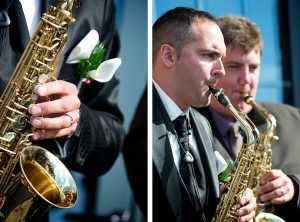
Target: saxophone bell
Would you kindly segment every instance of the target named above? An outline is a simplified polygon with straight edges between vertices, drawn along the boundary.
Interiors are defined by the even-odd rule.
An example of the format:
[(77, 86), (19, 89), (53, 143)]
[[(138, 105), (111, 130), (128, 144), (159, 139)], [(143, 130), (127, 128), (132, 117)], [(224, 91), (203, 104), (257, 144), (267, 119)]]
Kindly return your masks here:
[(60, 160), (51, 153), (43, 148), (34, 145), (31, 137), (35, 129), (30, 124), (30, 116), (28, 113), (28, 108), (31, 104), (35, 104), (37, 100), (37, 96), (34, 92), (35, 86), (45, 82), (55, 80), (54, 76), (58, 66), (58, 62), (62, 53), (67, 40), (67, 34), (68, 26), (75, 20), (72, 14), (72, 10), (80, 5), (83, 0), (59, 0), (56, 7), (50, 6), (49, 10), (43, 14), (36, 30), (34, 34), (22, 55), (12, 75), (10, 80), (0, 98), (0, 222), (14, 222), (18, 221), (27, 222), (36, 221), (41, 215), (52, 207), (63, 208), (71, 208), (77, 203), (77, 188), (75, 182), (70, 173)]
[(5, 196), (2, 197), (0, 209), (0, 221), (10, 222), (21, 221), (37, 221), (41, 215), (42, 215), (52, 207), (62, 208), (71, 208), (77, 203), (77, 188), (74, 180), (67, 168), (62, 163), (58, 158), (48, 151), (38, 146), (31, 145), (26, 147), (21, 151), (19, 163), (20, 169), (11, 181), (10, 185), (5, 188)]

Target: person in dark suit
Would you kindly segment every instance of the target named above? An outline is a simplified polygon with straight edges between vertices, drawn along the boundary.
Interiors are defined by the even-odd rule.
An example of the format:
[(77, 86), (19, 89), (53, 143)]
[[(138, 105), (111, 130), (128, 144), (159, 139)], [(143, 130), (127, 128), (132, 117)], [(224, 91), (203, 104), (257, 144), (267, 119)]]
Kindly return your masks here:
[[(104, 43), (106, 50), (104, 60), (118, 57), (120, 43), (115, 21), (115, 2), (108, 0), (91, 0), (83, 2), (82, 6), (73, 12), (76, 21), (68, 27), (68, 40), (59, 62), (56, 76), (57, 80), (37, 88), (36, 93), (40, 96), (51, 96), (54, 100), (33, 105), (30, 110), (32, 115), (31, 124), (38, 129), (32, 137), (39, 145), (56, 154), (68, 168), (89, 175), (102, 175), (108, 171), (117, 159), (124, 141), (125, 133), (123, 126), (123, 116), (118, 106), (119, 94), (119, 78), (115, 74), (110, 81), (103, 83), (92, 81), (90, 85), (83, 84), (79, 92), (76, 86), (81, 81), (81, 77), (76, 70), (76, 64), (67, 64), (66, 60), (73, 49), (87, 34), (92, 28), (98, 31), (100, 41)], [(0, 2), (1, 12), (0, 43), (0, 93), (2, 94), (30, 39), (27, 23), (19, 0), (9, 0)], [(59, 1), (51, 0), (44, 0), (36, 2), (30, 13), (38, 13), (38, 18), (49, 9), (50, 5), (56, 6)], [(10, 23), (5, 23), (5, 18), (9, 18)], [(34, 8), (38, 10), (33, 12)]]
[[(153, 221), (212, 221), (219, 199), (219, 185), (216, 161), (213, 150), (212, 134), (209, 122), (199, 113), (190, 106), (201, 107), (206, 106), (210, 103), (211, 95), (209, 87), (214, 86), (225, 73), (222, 61), (226, 50), (222, 34), (215, 18), (207, 12), (185, 7), (178, 7), (163, 14), (153, 25), (153, 120), (152, 124), (153, 166), (153, 215)], [(251, 221), (254, 216), (256, 205), (252, 190), (247, 188), (245, 196), (239, 201), (243, 206), (238, 211), (239, 221)], [(180, 122), (185, 114), (183, 128), (177, 128), (177, 118)]]
[[(261, 178), (261, 183), (257, 191), (261, 202), (271, 201), (275, 208), (274, 214), (279, 216), (286, 221), (293, 221), (300, 216), (299, 200), (300, 159), (298, 130), (300, 123), (300, 110), (289, 105), (269, 103), (260, 103), (260, 105), (275, 117), (277, 124), (277, 132), (273, 132), (279, 137), (279, 140), (274, 140), (271, 145), (272, 153), (272, 161), (271, 165), (272, 169)], [(260, 75), (261, 56), (263, 45), (261, 34), (259, 28), (247, 18), (238, 16), (226, 16), (221, 18), (220, 17), (221, 29), (223, 33), (226, 46), (226, 57), (223, 61), (226, 74), (224, 78), (220, 79), (216, 87), (224, 89), (226, 94), (235, 108), (242, 111), (247, 114), (259, 130), (262, 135), (266, 129), (267, 123), (257, 110), (243, 101), (242, 95), (246, 93), (250, 95), (255, 99)], [(230, 145), (229, 146), (226, 130), (234, 120), (229, 112), (216, 101), (212, 101), (209, 107), (199, 109), (200, 113), (204, 115), (211, 122), (215, 143), (215, 149), (218, 150), (225, 159), (234, 158)]]

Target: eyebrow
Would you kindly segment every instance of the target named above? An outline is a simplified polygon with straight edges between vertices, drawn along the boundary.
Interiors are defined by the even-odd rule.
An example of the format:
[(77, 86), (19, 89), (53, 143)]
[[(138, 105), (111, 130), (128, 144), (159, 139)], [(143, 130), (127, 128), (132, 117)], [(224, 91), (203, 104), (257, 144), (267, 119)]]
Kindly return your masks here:
[[(232, 61), (228, 61), (224, 64), (235, 65), (244, 66), (244, 63), (242, 62)], [(255, 65), (259, 66), (261, 64), (259, 63), (250, 63), (250, 65)]]
[(213, 54), (220, 56), (223, 60), (226, 56), (226, 54), (222, 54), (221, 51), (213, 48), (206, 48), (208, 49), (204, 49), (200, 51), (204, 52), (215, 53)]
[(240, 65), (238, 66), (245, 65), (243, 63), (234, 61), (227, 61), (226, 64), (227, 64)]

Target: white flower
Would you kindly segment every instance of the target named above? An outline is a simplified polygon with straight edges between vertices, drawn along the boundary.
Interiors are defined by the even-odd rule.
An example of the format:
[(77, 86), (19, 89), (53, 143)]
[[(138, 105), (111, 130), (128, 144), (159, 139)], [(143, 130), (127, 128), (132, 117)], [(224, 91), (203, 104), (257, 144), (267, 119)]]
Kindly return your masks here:
[[(84, 70), (90, 70), (88, 71), (84, 71), (88, 73), (79, 73), (84, 77), (82, 81), (86, 81), (88, 79), (92, 79), (103, 83), (109, 81), (113, 76), (121, 64), (121, 58), (115, 58), (100, 63), (96, 70), (91, 70), (93, 66), (88, 67), (90, 63), (83, 63), (83, 69)], [(99, 35), (97, 31), (92, 29), (79, 43), (71, 52), (66, 62), (69, 64), (79, 63), (81, 59), (90, 61), (90, 57), (95, 47), (99, 47), (98, 42), (99, 44)], [(102, 61), (103, 54), (98, 62)], [(84, 66), (87, 64), (87, 67)], [(91, 62), (94, 63), (95, 61)]]
[(110, 80), (113, 76), (121, 64), (121, 59), (119, 58), (115, 58), (113, 59), (107, 60), (101, 63), (97, 69), (98, 70), (93, 70), (88, 72), (88, 76), (93, 79), (99, 82), (106, 82)]
[(99, 41), (99, 35), (97, 31), (92, 29), (79, 43), (71, 52), (66, 62), (66, 63), (70, 64), (79, 63), (79, 60), (82, 59), (88, 59), (96, 45)]

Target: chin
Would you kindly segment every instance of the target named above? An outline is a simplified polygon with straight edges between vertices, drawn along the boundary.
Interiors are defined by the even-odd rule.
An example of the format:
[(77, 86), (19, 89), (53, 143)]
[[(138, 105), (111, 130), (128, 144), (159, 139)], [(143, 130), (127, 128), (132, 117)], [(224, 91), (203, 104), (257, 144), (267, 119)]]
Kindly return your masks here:
[(192, 106), (199, 108), (205, 107), (209, 105), (211, 101), (211, 97), (209, 97), (206, 99), (203, 98), (199, 103), (199, 101), (193, 105)]

